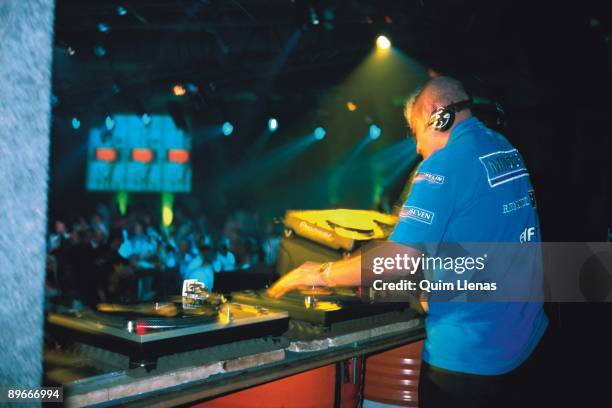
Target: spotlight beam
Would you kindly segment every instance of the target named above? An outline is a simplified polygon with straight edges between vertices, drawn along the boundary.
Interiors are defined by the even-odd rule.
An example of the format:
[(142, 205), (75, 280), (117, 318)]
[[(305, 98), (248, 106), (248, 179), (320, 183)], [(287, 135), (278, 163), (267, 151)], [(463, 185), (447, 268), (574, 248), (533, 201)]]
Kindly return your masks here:
[(276, 174), (277, 170), (294, 160), (298, 156), (307, 150), (308, 147), (315, 143), (316, 140), (312, 134), (308, 135), (288, 143), (265, 154), (259, 158), (251, 160), (241, 166), (238, 166), (232, 173), (227, 176), (227, 182), (231, 185), (240, 182), (245, 182), (256, 177), (258, 183)]
[(349, 151), (345, 157), (341, 162), (337, 170), (333, 171), (330, 177), (330, 183), (334, 186), (333, 188), (339, 189), (343, 177), (352, 166), (352, 165), (355, 160), (365, 149), (373, 140), (367, 134), (354, 148)]

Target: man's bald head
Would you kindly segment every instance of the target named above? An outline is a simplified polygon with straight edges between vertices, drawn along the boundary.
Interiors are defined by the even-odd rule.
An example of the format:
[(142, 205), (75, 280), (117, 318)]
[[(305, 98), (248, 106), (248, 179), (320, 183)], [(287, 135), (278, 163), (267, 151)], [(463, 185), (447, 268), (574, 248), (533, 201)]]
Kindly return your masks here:
[(462, 84), (458, 81), (452, 78), (443, 76), (439, 76), (430, 80), (418, 91), (409, 99), (404, 112), (406, 119), (411, 130), (416, 139), (417, 145), (417, 151), (425, 160), (432, 154), (446, 145), (450, 132), (456, 123), (470, 116), (471, 112), (467, 109), (461, 111), (456, 113), (455, 121), (451, 128), (443, 132), (435, 129), (429, 126), (430, 118), (433, 112), (439, 108), (447, 106), (457, 102), (461, 102), (470, 99)]
[(404, 113), (406, 119), (413, 133), (415, 133), (415, 126), (422, 125), (423, 121), (428, 122), (431, 114), (437, 109), (451, 104), (469, 99), (469, 97), (463, 85), (458, 80), (444, 76), (439, 76), (431, 79), (412, 96), (406, 105)]

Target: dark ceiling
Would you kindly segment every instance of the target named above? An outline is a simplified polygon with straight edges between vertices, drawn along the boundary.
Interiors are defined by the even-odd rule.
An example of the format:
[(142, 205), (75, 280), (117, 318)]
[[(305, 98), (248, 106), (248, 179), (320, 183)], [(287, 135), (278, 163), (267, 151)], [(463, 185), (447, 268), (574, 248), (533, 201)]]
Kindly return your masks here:
[[(175, 82), (192, 83), (199, 88), (189, 102), (197, 104), (252, 97), (266, 81), (273, 83), (273, 91), (282, 94), (325, 88), (337, 82), (371, 50), (376, 34), (388, 33), (394, 46), (434, 69), (481, 81), (512, 103), (518, 86), (539, 98), (542, 89), (567, 75), (598, 77), (609, 59), (611, 16), (599, 1), (584, 1), (567, 5), (560, 2), (458, 0), (365, 1), (239, 0), (178, 0), (86, 1), (58, 0), (55, 35), (54, 92), (59, 99), (58, 110), (89, 109), (89, 105), (106, 105), (106, 109), (163, 111), (173, 98), (169, 90)], [(104, 48), (105, 56), (95, 56), (95, 47)]]

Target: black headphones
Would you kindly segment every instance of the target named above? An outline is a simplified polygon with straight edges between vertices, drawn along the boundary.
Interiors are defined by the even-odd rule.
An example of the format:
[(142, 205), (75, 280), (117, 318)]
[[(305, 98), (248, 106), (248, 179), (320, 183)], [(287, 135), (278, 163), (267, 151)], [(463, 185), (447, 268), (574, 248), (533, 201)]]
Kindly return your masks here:
[(431, 115), (427, 127), (432, 127), (438, 131), (443, 132), (451, 128), (455, 120), (455, 113), (472, 106), (472, 102), (471, 99), (461, 101), (436, 109)]

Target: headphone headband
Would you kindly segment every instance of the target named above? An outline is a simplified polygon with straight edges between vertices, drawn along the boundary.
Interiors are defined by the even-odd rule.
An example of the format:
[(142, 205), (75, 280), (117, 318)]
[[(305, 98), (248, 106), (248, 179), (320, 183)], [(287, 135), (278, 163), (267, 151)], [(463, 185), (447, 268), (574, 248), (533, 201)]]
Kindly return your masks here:
[(453, 103), (447, 106), (446, 107), (445, 109), (455, 112), (455, 113), (472, 106), (472, 100), (468, 99), (466, 100), (465, 100)]

